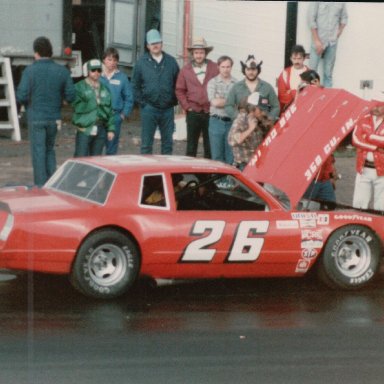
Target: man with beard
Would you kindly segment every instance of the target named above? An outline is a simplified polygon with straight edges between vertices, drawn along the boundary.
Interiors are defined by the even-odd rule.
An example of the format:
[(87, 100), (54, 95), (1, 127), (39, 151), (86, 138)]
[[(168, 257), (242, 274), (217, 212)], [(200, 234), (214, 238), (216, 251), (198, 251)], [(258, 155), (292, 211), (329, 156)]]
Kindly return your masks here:
[(193, 40), (192, 44), (188, 49), (192, 57), (191, 62), (185, 65), (181, 70), (178, 76), (176, 84), (176, 95), (183, 110), (186, 111), (187, 135), (187, 144), (186, 155), (196, 157), (199, 139), (202, 133), (205, 158), (211, 158), (211, 153), (208, 130), (210, 114), (210, 103), (207, 93), (207, 85), (210, 80), (216, 76), (219, 72), (217, 64), (207, 58), (208, 53), (212, 51), (213, 47), (208, 46), (204, 38), (198, 37)]
[(240, 104), (243, 100), (247, 99), (249, 95), (255, 92), (258, 92), (260, 96), (260, 103), (264, 106), (269, 118), (275, 121), (279, 118), (280, 110), (279, 101), (275, 91), (271, 84), (259, 78), (261, 70), (262, 61), (258, 63), (256, 61), (254, 55), (249, 55), (245, 62), (241, 62), (242, 72), (245, 76), (245, 78), (236, 83), (231, 89), (228, 95), (225, 106), (225, 110), (228, 116), (233, 119), (237, 116)]
[(283, 70), (278, 78), (277, 87), (278, 85), (278, 100), (279, 98), (281, 112), (284, 112), (287, 107), (294, 101), (296, 95), (297, 89), (301, 82), (300, 75), (309, 68), (304, 64), (306, 54), (305, 50), (302, 45), (294, 45), (291, 50), (290, 60), (292, 65), (288, 67)]

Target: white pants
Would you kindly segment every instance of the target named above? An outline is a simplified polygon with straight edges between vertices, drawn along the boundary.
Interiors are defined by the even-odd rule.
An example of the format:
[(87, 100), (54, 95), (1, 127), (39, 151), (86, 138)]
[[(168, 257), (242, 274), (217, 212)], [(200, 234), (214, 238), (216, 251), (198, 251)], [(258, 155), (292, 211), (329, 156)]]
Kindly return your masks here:
[(376, 210), (384, 210), (384, 176), (377, 176), (376, 169), (364, 167), (362, 174), (357, 173), (355, 181), (355, 186), (353, 200), (353, 207), (358, 208), (364, 209), (368, 208), (371, 199), (373, 196), (373, 208)]

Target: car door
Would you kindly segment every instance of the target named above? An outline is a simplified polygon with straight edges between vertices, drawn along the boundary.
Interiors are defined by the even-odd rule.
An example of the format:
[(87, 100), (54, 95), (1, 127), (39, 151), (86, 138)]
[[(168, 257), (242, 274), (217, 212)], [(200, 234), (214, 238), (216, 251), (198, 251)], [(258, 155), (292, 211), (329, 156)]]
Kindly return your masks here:
[[(271, 205), (265, 192), (263, 197), (232, 176), (214, 175), (207, 175), (183, 174), (184, 188), (180, 193), (176, 187), (170, 194), (172, 209), (165, 215), (157, 214), (157, 225), (162, 228), (161, 238), (148, 239), (147, 245), (154, 255), (153, 260), (158, 270), (172, 277), (241, 277), (294, 275), (297, 271), (297, 266), (302, 257), (302, 242), (299, 221), (293, 218), (291, 213), (283, 209), (271, 209)], [(214, 191), (201, 191), (213, 186)], [(199, 193), (206, 193), (207, 199), (202, 198)]]

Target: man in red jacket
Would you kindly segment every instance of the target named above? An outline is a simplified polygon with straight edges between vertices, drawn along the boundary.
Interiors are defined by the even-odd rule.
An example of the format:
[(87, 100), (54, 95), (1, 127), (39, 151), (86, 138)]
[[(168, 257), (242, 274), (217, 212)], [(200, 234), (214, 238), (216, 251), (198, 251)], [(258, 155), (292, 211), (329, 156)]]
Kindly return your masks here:
[(192, 60), (182, 68), (178, 76), (176, 84), (176, 96), (181, 106), (186, 113), (187, 133), (187, 144), (186, 155), (196, 157), (199, 139), (201, 134), (203, 135), (204, 155), (205, 158), (211, 158), (210, 146), (208, 133), (210, 104), (207, 93), (207, 85), (209, 80), (219, 74), (217, 64), (207, 58), (208, 53), (212, 51), (214, 47), (209, 47), (203, 37), (194, 38), (192, 45), (188, 49), (192, 56)]
[(372, 98), (374, 104), (369, 113), (360, 117), (356, 123), (353, 133), (352, 139), (353, 145), (357, 148), (356, 159), (356, 168), (357, 172), (353, 200), (353, 207), (358, 208), (367, 209), (373, 196), (373, 209), (384, 211), (384, 93), (380, 92)]
[(306, 56), (305, 50), (302, 45), (294, 45), (291, 50), (291, 54), (290, 58), (292, 65), (288, 67), (283, 70), (278, 78), (277, 84), (278, 86), (278, 97), (280, 105), (280, 112), (283, 113), (288, 106), (294, 101), (298, 87), (301, 82), (300, 75), (305, 71), (309, 69), (304, 63)]

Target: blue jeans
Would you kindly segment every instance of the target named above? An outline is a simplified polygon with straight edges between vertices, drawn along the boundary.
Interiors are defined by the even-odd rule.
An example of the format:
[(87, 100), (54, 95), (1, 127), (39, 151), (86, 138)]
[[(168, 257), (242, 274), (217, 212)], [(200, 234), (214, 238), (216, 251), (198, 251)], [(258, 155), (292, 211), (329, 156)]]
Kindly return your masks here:
[(103, 150), (107, 135), (106, 127), (99, 125), (97, 135), (94, 136), (88, 135), (78, 130), (76, 136), (76, 145), (75, 150), (74, 157), (97, 156), (102, 155)]
[(321, 59), (323, 59), (323, 72), (322, 83), (324, 87), (331, 88), (333, 84), (333, 71), (335, 63), (336, 57), (337, 43), (331, 46), (327, 46), (322, 56), (319, 56), (316, 52), (314, 45), (311, 46), (310, 55), (309, 67), (312, 69), (317, 71)]
[(161, 138), (161, 154), (168, 155), (172, 154), (173, 148), (173, 134), (175, 130), (174, 112), (174, 108), (172, 107), (165, 109), (160, 109), (147, 104), (140, 109), (142, 125), (141, 136), (141, 154), (153, 154), (153, 147), (154, 137), (157, 127), (159, 127)]
[(113, 155), (117, 154), (118, 150), (120, 133), (121, 131), (122, 119), (120, 115), (120, 113), (115, 113), (114, 118), (115, 132), (114, 137), (111, 141), (106, 138), (105, 144), (106, 148), (106, 155)]
[(54, 149), (57, 132), (57, 125), (55, 120), (53, 121), (28, 121), (29, 128), (30, 144), (34, 177), (34, 184), (39, 187), (43, 186), (45, 183), (56, 170), (56, 158)]
[(211, 151), (211, 155), (212, 159), (224, 162), (228, 164), (233, 164), (233, 155), (232, 148), (228, 142), (228, 134), (230, 129), (232, 125), (232, 121), (224, 121), (214, 117), (210, 117), (209, 124), (209, 139)]
[(327, 181), (312, 181), (308, 188), (304, 194), (304, 198), (312, 199), (316, 200), (325, 201), (336, 202), (336, 197), (334, 189), (332, 184), (330, 180), (325, 180)]

